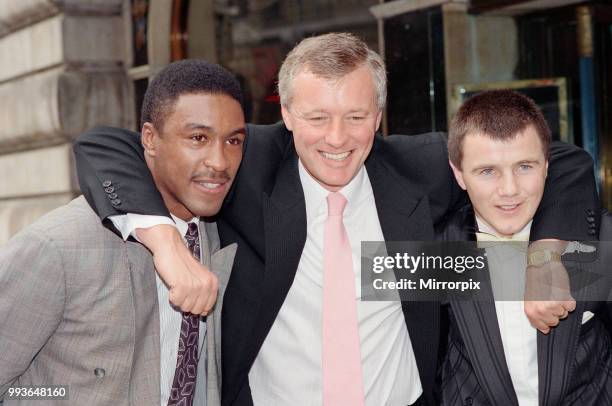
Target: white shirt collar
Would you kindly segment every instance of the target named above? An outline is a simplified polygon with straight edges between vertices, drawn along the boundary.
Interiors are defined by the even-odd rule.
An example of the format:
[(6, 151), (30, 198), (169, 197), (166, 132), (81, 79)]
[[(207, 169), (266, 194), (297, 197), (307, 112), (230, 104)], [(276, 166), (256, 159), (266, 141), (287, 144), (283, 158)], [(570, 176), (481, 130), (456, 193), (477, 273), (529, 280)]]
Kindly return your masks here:
[(172, 214), (171, 215), (171, 216), (175, 223), (178, 230), (183, 238), (186, 234), (188, 230), (188, 224), (193, 222), (194, 223), (198, 226), (198, 231), (199, 229), (199, 221), (197, 217), (193, 217), (190, 221), (185, 221)]
[[(316, 181), (305, 168), (299, 159), (299, 174), (304, 193), (307, 213), (311, 217), (319, 212), (322, 207), (327, 213), (327, 205), (326, 198), (331, 193)], [(346, 209), (350, 211), (351, 205), (359, 204), (364, 199), (370, 196), (373, 192), (365, 166), (363, 164), (358, 172), (352, 180), (348, 184), (338, 191), (347, 199), (347, 205)]]
[[(487, 223), (477, 215), (475, 215), (478, 229), (479, 231), (500, 237), (499, 233), (495, 230)], [(529, 238), (532, 223), (531, 219), (525, 226), (522, 230), (514, 234), (514, 236), (523, 237), (527, 239)]]

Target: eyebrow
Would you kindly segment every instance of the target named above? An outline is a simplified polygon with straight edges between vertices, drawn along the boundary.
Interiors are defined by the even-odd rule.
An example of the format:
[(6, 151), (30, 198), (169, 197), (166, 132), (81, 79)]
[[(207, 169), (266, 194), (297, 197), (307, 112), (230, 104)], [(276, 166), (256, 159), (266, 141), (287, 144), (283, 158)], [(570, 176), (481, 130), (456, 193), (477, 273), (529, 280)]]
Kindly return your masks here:
[[(208, 125), (196, 123), (187, 123), (185, 126), (186, 129), (193, 130), (202, 130), (214, 133), (216, 132), (213, 127), (208, 126)], [(227, 136), (231, 136), (242, 133), (246, 135), (246, 127), (243, 126), (235, 129), (231, 131), (227, 134)]]
[[(471, 172), (475, 172), (481, 170), (489, 168), (497, 168), (498, 165), (493, 163), (486, 163), (479, 165), (471, 170)], [(515, 163), (512, 165), (529, 164), (541, 164), (541, 161), (537, 159), (525, 159), (527, 160), (522, 160)]]
[(246, 131), (246, 127), (239, 127), (241, 128), (237, 128), (227, 134), (226, 136), (233, 136), (239, 134), (244, 134), (245, 136), (247, 135)]
[(188, 129), (197, 130), (204, 130), (211, 131), (212, 129), (211, 127), (203, 124), (197, 123), (188, 123), (184, 125), (184, 128)]
[(472, 169), (470, 172), (472, 172), (472, 173), (480, 171), (484, 169), (492, 168), (496, 168), (497, 166), (498, 165), (490, 164), (482, 164)]
[(325, 110), (321, 109), (312, 109), (314, 110), (302, 111), (301, 113), (302, 115), (317, 114), (327, 114), (329, 113)]

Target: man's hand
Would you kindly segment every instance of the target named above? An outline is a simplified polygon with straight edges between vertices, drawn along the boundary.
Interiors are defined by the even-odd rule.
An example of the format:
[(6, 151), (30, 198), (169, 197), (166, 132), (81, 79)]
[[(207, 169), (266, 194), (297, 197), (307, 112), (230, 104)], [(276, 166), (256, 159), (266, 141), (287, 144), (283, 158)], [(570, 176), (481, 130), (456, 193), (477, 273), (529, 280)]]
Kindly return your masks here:
[[(528, 266), (526, 273), (526, 280), (524, 310), (532, 326), (547, 335), (551, 328), (557, 326), (561, 320), (565, 319), (576, 307), (576, 301), (572, 296), (567, 272), (562, 262), (552, 261), (540, 266)], [(543, 240), (532, 243), (529, 248), (529, 252), (544, 249), (554, 251), (560, 254), (565, 250), (567, 243), (562, 241), (547, 241)]]
[(144, 229), (136, 229), (137, 237), (145, 246), (151, 250), (154, 256), (154, 262), (157, 273), (169, 288), (169, 295), (170, 303), (185, 312), (196, 314), (207, 315), (213, 307), (217, 299), (218, 281), (216, 276), (194, 258), (175, 227), (168, 225), (158, 225)]
[(550, 328), (558, 325), (560, 321), (564, 319), (575, 309), (576, 303), (569, 290), (569, 282), (565, 268), (562, 263), (552, 263), (539, 267), (531, 266), (527, 268), (524, 310), (532, 326), (545, 334), (550, 333)]

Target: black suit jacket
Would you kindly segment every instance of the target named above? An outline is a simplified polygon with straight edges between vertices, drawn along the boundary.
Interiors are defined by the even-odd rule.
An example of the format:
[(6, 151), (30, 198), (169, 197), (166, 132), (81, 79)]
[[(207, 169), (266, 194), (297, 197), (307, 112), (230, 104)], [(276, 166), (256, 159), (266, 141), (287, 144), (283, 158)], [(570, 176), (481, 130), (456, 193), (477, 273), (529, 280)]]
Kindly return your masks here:
[[(609, 303), (601, 301), (577, 301), (576, 309), (547, 335), (537, 332), (537, 344), (540, 406), (592, 406), (608, 404), (612, 401), (612, 342), (606, 326)], [(491, 288), (487, 284), (489, 301), (473, 301), (450, 299), (444, 310), (450, 325), (446, 356), (441, 370), (442, 386), (442, 406), (462, 406), (468, 404), (476, 406), (495, 405), (519, 406), (506, 362)], [(452, 217), (441, 231), (441, 238), (451, 241), (475, 241), (475, 218), (471, 206), (466, 206)], [(591, 275), (592, 267), (597, 266), (595, 256), (585, 261), (578, 255), (564, 255), (563, 261), (571, 275)], [(602, 225), (602, 233), (612, 233), (612, 217), (605, 216)], [(595, 316), (582, 325), (582, 318), (584, 311), (594, 312)], [(609, 291), (609, 276), (606, 280), (600, 279), (598, 287), (590, 283), (589, 288), (601, 288), (601, 282), (605, 282)], [(607, 252), (601, 252), (601, 266), (609, 262)], [(583, 227), (588, 228), (591, 223), (588, 213), (583, 219)], [(594, 297), (601, 297), (601, 294), (590, 293)]]
[[(241, 167), (233, 187), (217, 220), (222, 243), (238, 242), (239, 246), (224, 300), (222, 323), (222, 365), (223, 377), (222, 400), (224, 405), (252, 405), (248, 373), (273, 323), (293, 281), (306, 239), (306, 218), (304, 197), (298, 174), (297, 157), (290, 132), (281, 123), (268, 126), (248, 126), (248, 135)], [(447, 162), (445, 137), (439, 133), (412, 137), (400, 136), (376, 137), (372, 151), (365, 164), (373, 189), (382, 230), (386, 240), (425, 240), (433, 238), (434, 225), (442, 221), (451, 209), (465, 204), (466, 198), (456, 184)], [(110, 128), (97, 128), (77, 139), (75, 149), (81, 189), (101, 218), (128, 212), (167, 215), (167, 211), (144, 164), (137, 134)], [(592, 174), (592, 162), (587, 154), (575, 147), (557, 146), (553, 151), (547, 196), (564, 196), (563, 201), (552, 197), (542, 204), (546, 208), (536, 219), (539, 238), (554, 236), (567, 239), (585, 239), (585, 233), (577, 233), (572, 221), (558, 222), (568, 211), (577, 212), (595, 209), (597, 202)], [(434, 303), (407, 303), (402, 306), (414, 350), (426, 401), (435, 405), (434, 392), (439, 342), (439, 305)], [(108, 184), (114, 187), (115, 199), (109, 199)], [(555, 165), (556, 158), (563, 158), (563, 165)], [(575, 193), (561, 194), (566, 189)]]

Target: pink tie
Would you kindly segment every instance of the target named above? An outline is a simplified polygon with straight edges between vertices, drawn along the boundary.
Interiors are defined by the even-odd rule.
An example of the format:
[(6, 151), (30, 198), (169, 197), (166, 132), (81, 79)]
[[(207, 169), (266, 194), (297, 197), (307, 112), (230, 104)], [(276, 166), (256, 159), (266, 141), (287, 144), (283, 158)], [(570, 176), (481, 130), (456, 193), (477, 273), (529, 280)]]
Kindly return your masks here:
[(323, 301), (323, 329), (322, 354), (323, 376), (323, 406), (364, 405), (364, 391), (362, 373), (356, 297), (351, 249), (342, 216), (347, 200), (341, 193), (330, 193), (327, 198), (328, 206), (328, 217), (325, 225), (323, 254), (324, 258)]

